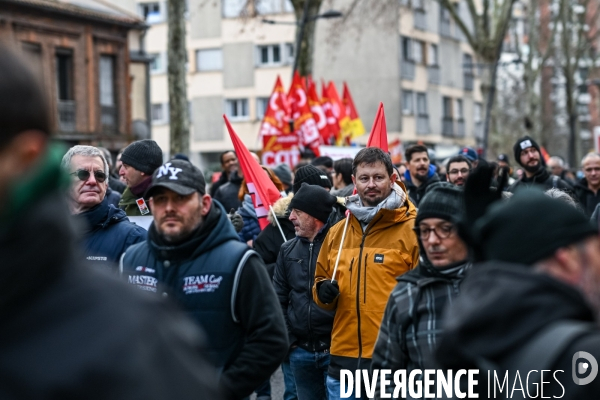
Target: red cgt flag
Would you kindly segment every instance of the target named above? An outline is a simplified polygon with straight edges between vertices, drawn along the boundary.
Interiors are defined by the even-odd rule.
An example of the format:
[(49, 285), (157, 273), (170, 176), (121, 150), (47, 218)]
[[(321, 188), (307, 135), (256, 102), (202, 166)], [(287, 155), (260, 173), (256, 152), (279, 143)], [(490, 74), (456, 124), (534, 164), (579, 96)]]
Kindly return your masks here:
[[(340, 127), (339, 122), (337, 118), (333, 112), (333, 107), (329, 97), (328, 89), (324, 82), (322, 82), (322, 96), (321, 101), (323, 110), (324, 110), (330, 132), (334, 139), (338, 139), (340, 132)], [(331, 138), (329, 142), (325, 144), (331, 144)]]
[(323, 143), (329, 143), (329, 139), (332, 135), (331, 131), (330, 131), (326, 115), (320, 100), (316, 91), (316, 86), (313, 81), (309, 81), (308, 98), (309, 104)]
[(302, 146), (311, 148), (316, 155), (319, 155), (320, 134), (310, 108), (307, 95), (302, 80), (299, 74), (295, 72), (288, 98), (291, 105), (292, 115), (294, 122), (294, 131), (299, 135)]
[(335, 85), (332, 80), (329, 84), (327, 89), (330, 102), (331, 102), (333, 114), (338, 120), (340, 129), (340, 133), (337, 137), (337, 142), (340, 146), (344, 138), (350, 135), (350, 119), (346, 112), (346, 109), (343, 103), (338, 94)]
[(383, 103), (380, 103), (371, 131), (367, 144), (367, 147), (377, 147), (387, 153), (388, 151), (388, 142), (387, 133), (384, 110)]
[(290, 134), (290, 129), (289, 121), (291, 118), (291, 114), (284, 87), (279, 76), (278, 76), (272, 93), (269, 99), (268, 106), (260, 128), (260, 136)]
[(261, 230), (265, 228), (269, 223), (267, 218), (270, 208), (275, 202), (281, 198), (281, 194), (278, 190), (265, 171), (251, 155), (249, 151), (234, 131), (225, 115), (223, 116), (242, 170), (255, 208)]

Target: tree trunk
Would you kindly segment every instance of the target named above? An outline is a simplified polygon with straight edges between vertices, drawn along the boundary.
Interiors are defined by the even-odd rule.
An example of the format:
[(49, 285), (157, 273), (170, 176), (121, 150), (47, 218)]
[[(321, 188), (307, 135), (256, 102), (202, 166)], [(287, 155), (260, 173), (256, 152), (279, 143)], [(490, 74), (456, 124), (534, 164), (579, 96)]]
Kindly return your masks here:
[[(312, 74), (313, 63), (314, 41), (316, 24), (316, 20), (311, 20), (312, 17), (318, 15), (322, 0), (296, 0), (292, 2), (295, 10), (296, 20), (298, 23), (298, 36), (297, 43), (300, 38), (300, 43), (299, 48), (294, 49), (296, 56), (298, 59), (296, 63), (298, 72), (302, 76), (307, 76)], [(306, 15), (304, 15), (306, 5)]]
[(186, 71), (186, 49), (185, 0), (168, 0), (168, 78), (169, 100), (170, 134), (170, 155), (172, 156), (177, 153), (181, 153), (189, 155), (189, 143), (190, 139), (189, 128), (189, 116), (187, 96)]
[(568, 73), (566, 77), (566, 88), (568, 123), (568, 162), (571, 167), (578, 165), (577, 160), (577, 146), (578, 142), (577, 127), (577, 115), (574, 96), (574, 81)]

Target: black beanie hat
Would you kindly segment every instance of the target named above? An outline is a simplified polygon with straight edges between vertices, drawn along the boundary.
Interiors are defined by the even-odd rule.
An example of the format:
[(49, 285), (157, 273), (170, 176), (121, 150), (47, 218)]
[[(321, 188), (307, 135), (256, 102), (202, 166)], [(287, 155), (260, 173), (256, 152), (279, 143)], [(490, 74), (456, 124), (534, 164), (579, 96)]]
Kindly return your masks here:
[(336, 203), (337, 199), (323, 188), (319, 186), (303, 183), (298, 191), (293, 196), (288, 209), (297, 209), (304, 212), (321, 221), (326, 223), (332, 211), (332, 207)]
[(417, 224), (424, 219), (429, 218), (440, 218), (455, 223), (460, 223), (464, 214), (464, 203), (463, 190), (457, 186), (444, 182), (431, 185), (427, 190), (425, 195), (419, 204), (418, 210), (415, 222)]
[(307, 165), (300, 168), (296, 171), (294, 181), (293, 188), (293, 192), (296, 193), (301, 187), (302, 183), (306, 183), (310, 185), (316, 185), (320, 186), (324, 188), (331, 188), (332, 186), (331, 182), (327, 176), (325, 172), (316, 167), (312, 165)]
[(520, 161), (520, 155), (523, 150), (529, 147), (534, 147), (540, 154), (540, 161), (542, 166), (545, 166), (545, 161), (542, 156), (541, 149), (537, 142), (529, 136), (524, 136), (515, 143), (513, 147), (514, 156), (517, 163), (523, 166)]
[(131, 166), (137, 170), (145, 173), (149, 175), (152, 175), (156, 169), (162, 165), (163, 161), (163, 156), (162, 151), (158, 145), (154, 140), (146, 139), (134, 142), (125, 148), (121, 156), (121, 160), (123, 163)]
[(510, 200), (493, 204), (485, 215), (475, 223), (473, 235), (476, 239), (484, 261), (492, 260), (519, 263), (529, 265), (550, 256), (558, 249), (578, 242), (590, 236), (598, 234), (598, 227), (591, 223), (585, 215), (570, 205), (544, 195), (541, 191), (533, 189), (523, 189), (515, 194)]

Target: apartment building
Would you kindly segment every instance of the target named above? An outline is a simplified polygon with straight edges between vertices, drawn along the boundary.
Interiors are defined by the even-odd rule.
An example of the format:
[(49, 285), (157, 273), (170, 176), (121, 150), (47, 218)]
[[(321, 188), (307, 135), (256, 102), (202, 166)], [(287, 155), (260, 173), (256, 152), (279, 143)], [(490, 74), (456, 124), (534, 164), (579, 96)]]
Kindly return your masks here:
[[(419, 141), (437, 147), (449, 147), (454, 151), (458, 146), (473, 145), (483, 117), (479, 84), (472, 51), (461, 36), (448, 13), (443, 11), (435, 0), (405, 2), (382, 16), (393, 26), (393, 33), (382, 24), (365, 25), (358, 14), (348, 19), (359, 19), (355, 25), (350, 21), (343, 26), (343, 30), (359, 32), (360, 42), (356, 42), (352, 33), (338, 41), (329, 39), (336, 22), (328, 20), (318, 20), (317, 27), (313, 77), (336, 81), (339, 89), (344, 79), (348, 83), (365, 126), (369, 130), (380, 101), (384, 102), (391, 140), (398, 136), (406, 143)], [(191, 135), (190, 147), (193, 159), (205, 168), (215, 167), (218, 162), (219, 153), (232, 147), (222, 120), (222, 113), (228, 115), (236, 132), (251, 150), (260, 150), (258, 131), (268, 99), (278, 74), (287, 88), (291, 81), (296, 29), (292, 5), (288, 0), (261, 0), (257, 18), (245, 18), (241, 13), (246, 0), (224, 0), (218, 1), (188, 0), (187, 25), (188, 83)], [(146, 49), (154, 58), (151, 68), (152, 135), (163, 149), (168, 149), (169, 127), (168, 115), (166, 2), (138, 0), (138, 11), (150, 26), (146, 39)], [(350, 0), (336, 0), (324, 5), (343, 12)], [(260, 18), (276, 20), (283, 24), (264, 24)], [(366, 135), (358, 141), (366, 141)]]

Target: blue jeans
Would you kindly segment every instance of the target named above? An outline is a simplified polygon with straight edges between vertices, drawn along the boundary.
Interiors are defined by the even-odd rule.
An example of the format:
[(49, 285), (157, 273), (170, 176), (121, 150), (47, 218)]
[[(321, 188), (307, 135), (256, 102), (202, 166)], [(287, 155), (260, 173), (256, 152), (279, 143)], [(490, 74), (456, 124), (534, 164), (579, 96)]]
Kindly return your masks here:
[(281, 366), (283, 374), (284, 380), (285, 389), (283, 397), (283, 400), (298, 400), (296, 386), (296, 384), (290, 364), (289, 356), (286, 357)]
[[(328, 375), (326, 381), (329, 400), (341, 400), (341, 387), (340, 381), (329, 376)], [(350, 397), (345, 397), (344, 399), (355, 400), (359, 400), (361, 399), (354, 396), (354, 389)]]
[(327, 400), (327, 389), (326, 384), (327, 372), (329, 364), (329, 351), (311, 352), (296, 346), (291, 352), (289, 358), (295, 381), (299, 400)]

